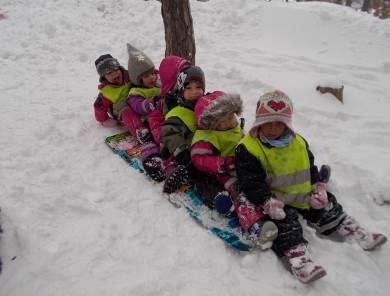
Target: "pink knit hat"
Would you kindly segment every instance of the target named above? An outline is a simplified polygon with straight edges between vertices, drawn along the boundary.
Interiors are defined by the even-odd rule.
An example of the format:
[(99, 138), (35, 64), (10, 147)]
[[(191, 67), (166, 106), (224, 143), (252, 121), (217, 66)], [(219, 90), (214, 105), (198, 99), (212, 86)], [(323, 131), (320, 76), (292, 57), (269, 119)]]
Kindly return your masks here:
[(253, 125), (250, 130), (251, 137), (258, 137), (258, 127), (265, 123), (278, 121), (283, 123), (293, 132), (292, 124), (292, 120), (293, 108), (292, 102), (286, 94), (279, 90), (277, 90), (270, 92), (266, 93), (261, 96), (258, 101), (256, 111), (256, 119)]

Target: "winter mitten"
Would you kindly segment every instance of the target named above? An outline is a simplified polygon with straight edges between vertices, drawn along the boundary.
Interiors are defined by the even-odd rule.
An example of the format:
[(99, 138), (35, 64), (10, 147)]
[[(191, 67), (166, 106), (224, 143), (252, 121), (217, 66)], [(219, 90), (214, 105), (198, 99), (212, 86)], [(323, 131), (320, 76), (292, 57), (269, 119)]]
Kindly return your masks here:
[(145, 171), (151, 178), (153, 180), (157, 182), (162, 182), (165, 178), (165, 174), (163, 168), (163, 160), (158, 156), (152, 156), (145, 159), (142, 164)]
[(326, 272), (322, 266), (316, 263), (312, 260), (305, 244), (300, 244), (288, 250), (285, 254), (292, 273), (297, 279), (303, 283), (307, 283), (312, 282), (325, 276)]
[(318, 182), (314, 184), (314, 189), (311, 195), (310, 200), (310, 204), (313, 209), (321, 209), (325, 208), (328, 204), (328, 198), (326, 190), (326, 184), (321, 182)]
[(355, 240), (360, 246), (363, 250), (370, 251), (383, 244), (387, 241), (387, 237), (380, 233), (376, 233), (370, 232), (360, 226), (358, 222), (350, 216), (347, 216), (339, 226), (337, 230), (340, 235), (347, 238), (351, 238)]
[(328, 182), (330, 178), (331, 173), (331, 169), (329, 165), (322, 165), (319, 172), (319, 181), (324, 183), (328, 183)]
[(256, 209), (254, 205), (250, 202), (247, 200), (246, 196), (242, 193), (240, 193), (237, 203), (237, 208), (236, 210), (240, 224), (243, 229), (247, 230), (258, 220), (264, 217), (264, 215), (262, 211), (258, 209)]
[(264, 213), (268, 215), (273, 219), (278, 220), (283, 220), (286, 216), (286, 214), (283, 208), (284, 207), (284, 203), (281, 201), (275, 198), (270, 198), (270, 199), (266, 201), (263, 207)]
[(137, 141), (141, 144), (143, 144), (147, 143), (152, 142), (152, 136), (150, 132), (147, 128), (141, 128), (136, 130)]
[(184, 185), (191, 185), (191, 179), (190, 179), (188, 171), (186, 167), (182, 165), (178, 165), (167, 178), (164, 184), (163, 188), (163, 192), (166, 193), (170, 194), (178, 190)]
[(271, 221), (268, 221), (263, 218), (256, 221), (249, 229), (249, 236), (255, 243), (257, 245), (263, 250), (271, 248), (274, 240), (277, 238), (278, 233), (278, 229), (275, 223)]
[(118, 126), (118, 124), (117, 120), (113, 119), (114, 118), (110, 118), (108, 119), (103, 122), (101, 122), (101, 125), (105, 127), (110, 128)]
[(222, 215), (230, 218), (236, 216), (235, 210), (231, 199), (229, 195), (226, 191), (217, 194), (214, 199), (214, 208), (218, 213)]

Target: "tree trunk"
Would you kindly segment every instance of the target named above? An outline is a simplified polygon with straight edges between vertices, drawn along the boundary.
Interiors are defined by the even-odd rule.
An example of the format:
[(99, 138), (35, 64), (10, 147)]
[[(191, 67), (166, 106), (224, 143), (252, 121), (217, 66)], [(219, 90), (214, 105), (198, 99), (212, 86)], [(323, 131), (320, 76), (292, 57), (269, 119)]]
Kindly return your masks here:
[(195, 65), (195, 54), (196, 52), (192, 19), (189, 2), (189, 0), (161, 0), (162, 6), (161, 11), (164, 23), (166, 47), (165, 56), (172, 55), (179, 56), (191, 61)]

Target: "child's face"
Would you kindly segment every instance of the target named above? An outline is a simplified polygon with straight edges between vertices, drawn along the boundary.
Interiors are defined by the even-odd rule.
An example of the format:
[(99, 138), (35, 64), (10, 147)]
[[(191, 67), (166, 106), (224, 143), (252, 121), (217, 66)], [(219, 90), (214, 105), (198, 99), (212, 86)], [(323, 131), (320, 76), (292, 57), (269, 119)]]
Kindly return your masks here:
[(238, 122), (237, 118), (235, 114), (231, 114), (223, 117), (218, 120), (216, 125), (215, 130), (219, 131), (223, 131), (235, 128), (238, 124)]
[(156, 86), (157, 78), (157, 73), (154, 71), (156, 70), (151, 70), (142, 75), (141, 80), (142, 85), (146, 88), (151, 88)]
[(285, 131), (286, 127), (287, 128), (285, 124), (281, 122), (277, 121), (273, 122), (269, 122), (261, 125), (259, 128), (262, 134), (267, 138), (271, 140), (273, 140), (277, 139), (281, 136), (282, 136)]
[(183, 97), (185, 100), (194, 101), (195, 101), (204, 95), (204, 91), (200, 82), (195, 81), (191, 81), (184, 87), (183, 92)]
[(120, 85), (123, 83), (123, 78), (122, 71), (118, 68), (116, 69), (115, 69), (105, 75), (105, 79), (111, 84)]

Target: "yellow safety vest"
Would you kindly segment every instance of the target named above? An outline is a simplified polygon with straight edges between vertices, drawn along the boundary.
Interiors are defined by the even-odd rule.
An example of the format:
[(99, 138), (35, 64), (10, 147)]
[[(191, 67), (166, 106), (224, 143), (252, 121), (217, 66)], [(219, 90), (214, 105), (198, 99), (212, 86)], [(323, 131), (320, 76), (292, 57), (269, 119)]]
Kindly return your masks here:
[(183, 121), (183, 122), (192, 133), (194, 133), (196, 129), (196, 124), (194, 111), (190, 110), (190, 109), (180, 106), (176, 106), (165, 115), (165, 120), (166, 120), (172, 117), (177, 117)]
[(192, 141), (192, 145), (200, 141), (210, 142), (221, 154), (222, 157), (234, 156), (236, 147), (242, 138), (242, 129), (238, 124), (235, 128), (224, 131), (210, 130), (196, 130)]
[(146, 99), (158, 96), (160, 96), (161, 90), (160, 88), (156, 87), (151, 88), (133, 87), (130, 91), (129, 95), (138, 95), (143, 97)]
[(244, 145), (248, 151), (259, 160), (266, 172), (267, 176), (267, 181), (273, 194), (284, 203), (294, 207), (306, 209), (310, 207), (308, 203), (312, 189), (310, 171), (310, 163), (308, 154), (306, 144), (301, 136), (296, 135), (286, 147), (268, 147), (261, 142), (258, 138), (254, 138), (248, 133), (240, 143)]
[(102, 95), (113, 103), (113, 105), (112, 110), (114, 114), (112, 114), (116, 117), (118, 116), (122, 108), (126, 103), (131, 86), (130, 82), (127, 83), (121, 86), (114, 86), (109, 84), (103, 87), (100, 91)]

